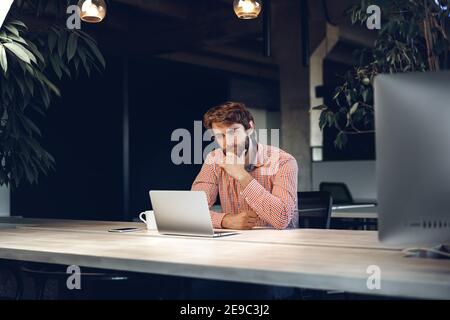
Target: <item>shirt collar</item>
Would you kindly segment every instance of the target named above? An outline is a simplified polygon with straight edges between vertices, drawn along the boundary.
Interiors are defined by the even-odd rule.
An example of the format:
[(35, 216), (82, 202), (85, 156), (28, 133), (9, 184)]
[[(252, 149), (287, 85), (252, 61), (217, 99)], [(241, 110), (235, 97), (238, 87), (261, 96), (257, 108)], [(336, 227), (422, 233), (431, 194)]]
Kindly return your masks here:
[(249, 153), (250, 151), (249, 159), (250, 157), (249, 165), (246, 166), (246, 170), (249, 171), (253, 170), (254, 168), (258, 168), (262, 166), (266, 163), (266, 159), (263, 145), (259, 143), (258, 143), (254, 146), (250, 146)]

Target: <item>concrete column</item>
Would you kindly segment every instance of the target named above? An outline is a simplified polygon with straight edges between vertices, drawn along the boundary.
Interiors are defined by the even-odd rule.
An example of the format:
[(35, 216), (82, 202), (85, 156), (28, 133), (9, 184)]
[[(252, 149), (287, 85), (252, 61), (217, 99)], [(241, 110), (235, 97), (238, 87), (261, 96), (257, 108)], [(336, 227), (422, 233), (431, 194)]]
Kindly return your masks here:
[[(339, 39), (339, 28), (326, 24), (326, 37), (321, 42), (317, 48), (312, 52), (310, 62), (310, 104), (311, 108), (317, 106), (323, 105), (325, 99), (316, 97), (315, 91), (316, 87), (324, 85), (323, 70), (323, 65), (326, 57), (336, 45)], [(313, 155), (313, 159), (321, 161), (322, 159), (323, 133), (319, 126), (321, 110), (311, 110), (310, 117), (310, 125), (311, 139), (310, 143), (311, 147), (318, 147), (316, 151), (320, 152)]]
[(293, 155), (297, 160), (299, 167), (299, 178), (298, 191), (310, 191), (312, 187), (312, 168), (310, 142), (310, 117), (309, 113), (310, 107), (310, 76), (309, 69), (302, 66), (301, 46), (300, 11), (300, 1), (296, 0), (281, 0), (273, 2), (272, 9), (273, 33), (273, 54), (279, 65), (280, 79), (280, 99), (281, 121), (281, 145), (282, 149)]

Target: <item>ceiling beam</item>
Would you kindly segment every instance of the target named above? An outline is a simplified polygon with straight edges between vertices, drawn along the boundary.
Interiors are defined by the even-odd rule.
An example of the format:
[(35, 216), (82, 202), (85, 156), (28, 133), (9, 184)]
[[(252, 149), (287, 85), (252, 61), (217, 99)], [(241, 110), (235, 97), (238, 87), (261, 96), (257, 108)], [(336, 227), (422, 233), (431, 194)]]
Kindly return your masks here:
[(240, 60), (243, 62), (252, 62), (273, 67), (277, 66), (276, 60), (272, 57), (266, 57), (259, 53), (259, 51), (250, 51), (238, 48), (240, 46), (227, 46), (224, 45), (220, 46), (207, 46), (202, 48), (205, 52), (210, 52), (216, 55), (221, 55), (225, 57), (225, 59), (233, 59)]
[(189, 19), (194, 16), (196, 7), (186, 1), (172, 0), (114, 0), (114, 2), (125, 4), (134, 7), (150, 12), (174, 18), (183, 19)]
[(112, 33), (100, 28), (92, 28), (92, 32), (99, 33), (99, 41), (104, 43), (109, 47), (127, 47), (128, 54), (159, 54), (180, 51), (188, 51), (197, 50), (206, 47), (222, 46), (250, 36), (256, 36), (262, 31), (262, 23), (261, 19), (250, 21), (241, 21), (233, 17), (215, 21), (200, 21), (193, 23), (178, 23), (175, 27), (167, 26), (149, 28), (149, 29), (134, 27), (144, 22), (130, 21), (130, 30), (119, 33)]
[(208, 53), (197, 53), (178, 52), (159, 55), (157, 57), (169, 60), (193, 64), (215, 69), (225, 71), (242, 75), (277, 81), (279, 78), (279, 72), (278, 67), (270, 67), (263, 65), (227, 60), (222, 57), (215, 57)]
[(375, 42), (377, 38), (377, 31), (371, 31), (358, 25), (350, 26), (343, 24), (339, 26), (339, 40), (351, 44), (360, 45), (360, 46), (369, 48), (373, 47)]

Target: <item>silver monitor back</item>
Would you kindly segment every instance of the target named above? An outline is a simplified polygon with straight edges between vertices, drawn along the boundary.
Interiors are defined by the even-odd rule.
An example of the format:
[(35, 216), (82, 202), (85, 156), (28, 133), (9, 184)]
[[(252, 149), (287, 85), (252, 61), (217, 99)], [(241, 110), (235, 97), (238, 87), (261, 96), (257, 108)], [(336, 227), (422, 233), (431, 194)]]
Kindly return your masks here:
[(374, 84), (376, 140), (376, 159), (379, 227), (379, 240), (390, 244), (406, 246), (449, 244), (450, 240), (450, 72), (436, 72), (434, 73), (409, 73), (377, 76)]

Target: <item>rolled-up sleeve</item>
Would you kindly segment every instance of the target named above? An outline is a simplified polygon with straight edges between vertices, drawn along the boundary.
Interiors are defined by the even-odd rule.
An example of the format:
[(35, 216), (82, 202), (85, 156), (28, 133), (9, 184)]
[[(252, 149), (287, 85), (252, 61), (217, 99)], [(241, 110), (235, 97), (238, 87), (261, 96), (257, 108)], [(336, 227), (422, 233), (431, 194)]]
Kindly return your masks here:
[[(216, 171), (214, 162), (210, 153), (205, 161), (199, 173), (193, 183), (191, 190), (194, 191), (204, 191), (207, 196), (209, 209), (213, 206), (216, 201), (218, 193), (218, 179)], [(220, 213), (210, 210), (210, 214), (212, 222), (214, 228), (222, 228), (221, 224), (224, 216), (227, 214), (225, 213)]]
[(253, 209), (260, 218), (277, 229), (283, 229), (288, 227), (295, 213), (297, 198), (297, 192), (298, 170), (297, 162), (294, 158), (290, 158), (280, 164), (278, 171), (274, 175), (272, 192), (266, 190), (255, 178), (250, 182), (242, 192), (248, 205)]

